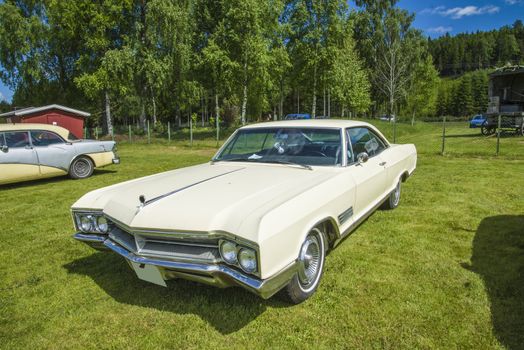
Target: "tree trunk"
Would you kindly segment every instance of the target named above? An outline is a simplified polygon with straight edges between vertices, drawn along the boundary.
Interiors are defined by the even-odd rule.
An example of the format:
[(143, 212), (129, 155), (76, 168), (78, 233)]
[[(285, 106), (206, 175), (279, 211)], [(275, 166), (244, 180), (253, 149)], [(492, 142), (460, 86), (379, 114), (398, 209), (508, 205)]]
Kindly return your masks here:
[(242, 125), (245, 125), (246, 121), (246, 117), (247, 99), (247, 58), (244, 62), (244, 72), (243, 91), (242, 107), (241, 112), (241, 121)]
[(330, 90), (328, 87), (328, 97), (327, 102), (328, 106), (327, 113), (328, 118), (332, 117), (331, 116), (331, 105), (330, 94)]
[(107, 131), (108, 134), (111, 135), (113, 134), (113, 126), (111, 117), (110, 104), (110, 99), (109, 95), (107, 91), (105, 91), (105, 119)]
[(279, 119), (282, 120), (283, 118), (283, 81), (281, 78), (280, 83), (280, 94), (279, 111)]
[(215, 93), (215, 113), (216, 131), (217, 145), (218, 147), (219, 137), (219, 121), (220, 117), (219, 112), (219, 102), (218, 95), (219, 94)]
[(317, 68), (316, 63), (314, 67), (313, 86), (312, 107), (311, 118), (314, 119), (315, 119), (316, 115), (316, 97), (317, 79)]
[(342, 105), (341, 110), (341, 117), (344, 118), (345, 112), (345, 107), (346, 106)]
[(414, 126), (415, 120), (415, 110), (414, 108), (412, 115), (411, 126)]
[(140, 127), (144, 130), (146, 130), (146, 120), (145, 103), (143, 97), (141, 100), (141, 111), (139, 119)]
[(300, 111), (300, 90), (297, 90), (297, 112), (299, 115)]
[(274, 105), (273, 108), (273, 120), (275, 120), (276, 122), (277, 118), (276, 105)]
[(156, 97), (152, 96), (153, 113), (153, 125), (156, 125), (157, 121), (156, 108), (156, 103), (155, 98)]
[(204, 127), (204, 115), (205, 107), (204, 107), (206, 102), (205, 101), (205, 97), (203, 92), (201, 89), (201, 119), (202, 127)]
[(326, 115), (326, 89), (327, 88), (323, 87), (323, 117), (327, 116)]
[(218, 94), (215, 93), (215, 116), (217, 123), (218, 126), (219, 112), (219, 101)]

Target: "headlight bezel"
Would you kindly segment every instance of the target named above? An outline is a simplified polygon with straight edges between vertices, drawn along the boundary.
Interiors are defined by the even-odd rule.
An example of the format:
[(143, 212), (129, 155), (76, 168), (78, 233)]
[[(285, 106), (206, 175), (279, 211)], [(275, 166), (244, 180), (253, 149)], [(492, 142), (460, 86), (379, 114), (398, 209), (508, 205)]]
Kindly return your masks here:
[[(111, 230), (112, 224), (110, 220), (101, 212), (73, 211), (73, 217), (76, 230), (88, 234), (108, 234)], [(89, 227), (84, 226), (86, 222), (90, 223)], [(104, 220), (106, 222), (98, 222)]]
[[(236, 267), (240, 269), (246, 273), (255, 275), (259, 276), (259, 271), (260, 265), (258, 249), (252, 246), (246, 244), (242, 242), (238, 242), (230, 239), (220, 239), (218, 247), (219, 253), (222, 260), (225, 264)], [(248, 269), (243, 266), (240, 262), (239, 256), (242, 250), (247, 251), (252, 253), (254, 257), (254, 269)], [(224, 244), (231, 244), (235, 246), (235, 262), (229, 261), (224, 257), (223, 249), (222, 248)]]

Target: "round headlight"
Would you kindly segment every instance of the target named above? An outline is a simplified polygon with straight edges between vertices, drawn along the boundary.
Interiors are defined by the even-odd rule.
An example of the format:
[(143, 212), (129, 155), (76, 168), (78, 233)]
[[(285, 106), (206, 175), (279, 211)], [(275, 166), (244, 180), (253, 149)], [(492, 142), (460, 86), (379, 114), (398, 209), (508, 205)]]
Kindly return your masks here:
[(92, 216), (90, 215), (86, 215), (88, 216), (81, 216), (80, 219), (80, 229), (85, 232), (89, 232), (92, 231), (93, 227)]
[(220, 252), (222, 256), (226, 263), (232, 264), (236, 264), (237, 262), (237, 253), (236, 244), (228, 241), (224, 241), (221, 245), (220, 248)]
[(256, 271), (257, 266), (256, 255), (254, 251), (250, 249), (249, 249), (244, 248), (240, 250), (238, 257), (239, 263), (243, 270), (250, 273)]
[(107, 219), (103, 216), (99, 216), (97, 219), (97, 227), (99, 232), (103, 233), (107, 233), (109, 229), (109, 227)]

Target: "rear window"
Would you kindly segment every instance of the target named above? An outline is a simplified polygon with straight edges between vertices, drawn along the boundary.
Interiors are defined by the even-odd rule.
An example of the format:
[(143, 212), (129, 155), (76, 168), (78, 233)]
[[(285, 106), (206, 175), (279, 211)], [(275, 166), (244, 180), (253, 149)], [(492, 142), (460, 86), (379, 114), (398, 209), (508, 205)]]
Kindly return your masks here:
[(79, 140), (78, 139), (75, 135), (70, 132), (68, 134), (68, 140), (73, 140), (71, 141), (75, 140)]
[(37, 130), (35, 131), (31, 131), (32, 142), (34, 146), (48, 146), (50, 145), (64, 143), (64, 142), (61, 137), (54, 133), (49, 131)]

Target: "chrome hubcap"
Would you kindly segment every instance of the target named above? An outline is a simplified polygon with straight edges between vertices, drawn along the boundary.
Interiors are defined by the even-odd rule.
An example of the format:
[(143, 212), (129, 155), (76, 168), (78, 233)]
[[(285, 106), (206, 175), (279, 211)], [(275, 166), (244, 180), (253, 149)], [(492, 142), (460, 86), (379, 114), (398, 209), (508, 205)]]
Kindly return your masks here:
[(76, 161), (74, 165), (74, 170), (77, 175), (78, 176), (83, 177), (81, 176), (86, 176), (89, 174), (90, 168), (90, 167), (87, 161), (82, 159), (77, 161)]
[(394, 203), (396, 206), (399, 202), (400, 198), (400, 182), (399, 182), (396, 187), (394, 193)]
[(300, 266), (298, 273), (299, 278), (300, 282), (303, 286), (307, 287), (314, 283), (318, 275), (320, 270), (321, 258), (321, 248), (318, 237), (313, 234), (308, 236), (306, 240), (303, 244), (301, 250), (299, 258)]

